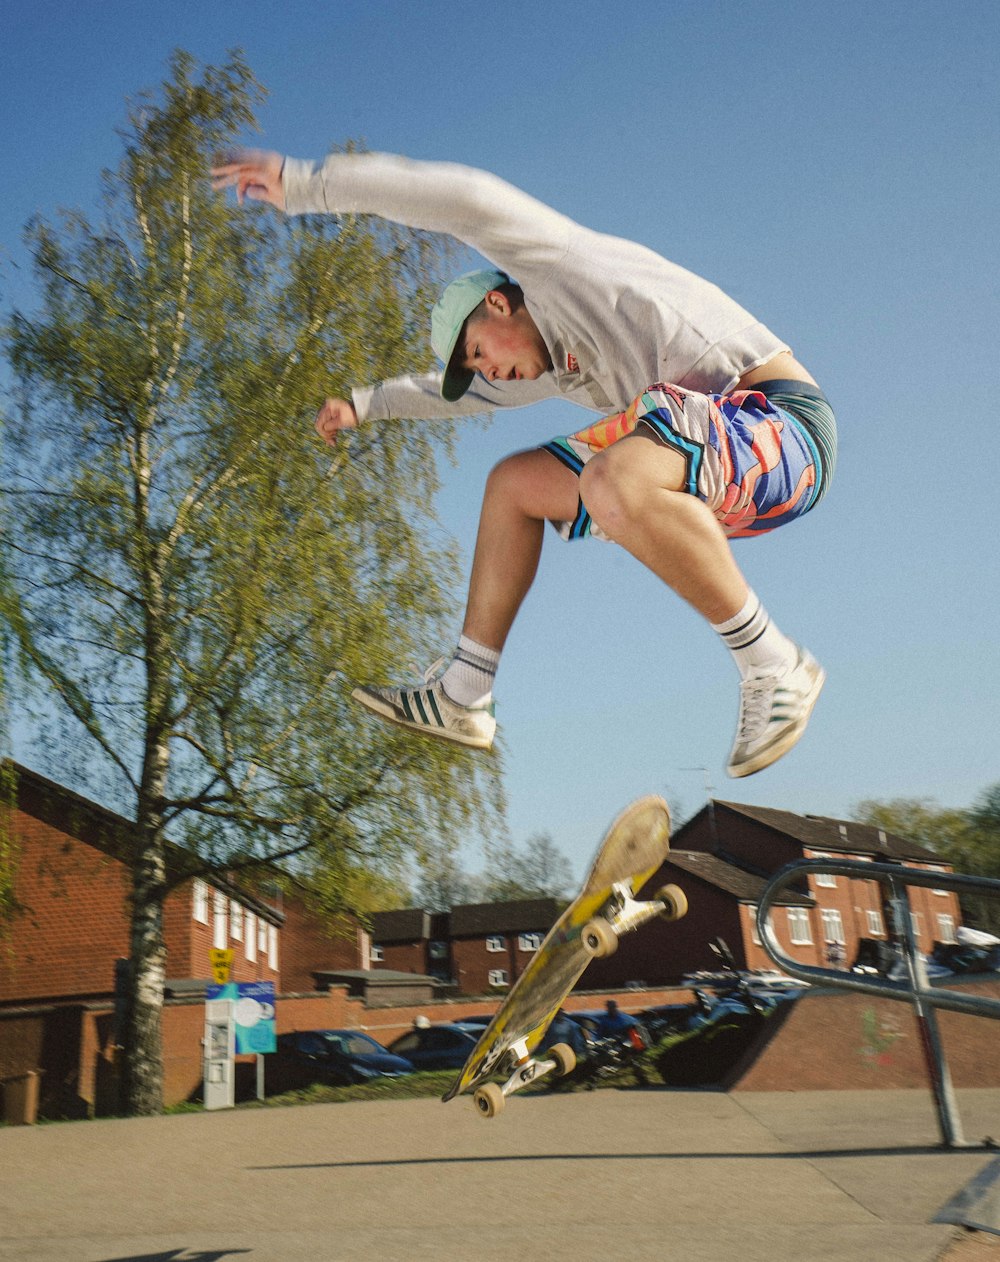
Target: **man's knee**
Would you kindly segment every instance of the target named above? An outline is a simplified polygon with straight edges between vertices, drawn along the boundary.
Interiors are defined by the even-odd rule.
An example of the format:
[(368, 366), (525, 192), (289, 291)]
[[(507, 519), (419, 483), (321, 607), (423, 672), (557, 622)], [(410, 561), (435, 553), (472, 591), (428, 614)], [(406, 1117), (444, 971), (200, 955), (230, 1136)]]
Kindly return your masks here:
[(505, 457), (489, 472), (483, 502), (516, 510), (531, 518), (560, 520), (573, 516), (576, 510), (578, 490), (576, 475), (544, 449), (529, 449)]
[(612, 538), (643, 513), (649, 489), (646, 478), (633, 460), (622, 458), (623, 453), (612, 447), (592, 458), (582, 470), (580, 476), (580, 497), (592, 519)]
[(519, 452), (505, 457), (492, 468), (487, 476), (485, 491), (486, 496), (499, 496), (507, 500), (523, 484), (528, 473), (524, 458), (527, 453)]

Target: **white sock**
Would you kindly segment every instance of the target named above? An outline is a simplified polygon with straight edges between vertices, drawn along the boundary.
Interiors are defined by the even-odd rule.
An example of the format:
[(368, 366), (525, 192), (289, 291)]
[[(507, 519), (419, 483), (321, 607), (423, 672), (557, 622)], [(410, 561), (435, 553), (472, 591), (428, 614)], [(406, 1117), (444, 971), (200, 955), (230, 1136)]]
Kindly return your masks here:
[(488, 703), (491, 699), (494, 680), (500, 658), (500, 651), (482, 645), (462, 634), (454, 656), (440, 679), (447, 696), (457, 704), (469, 707)]
[(794, 665), (798, 651), (797, 646), (782, 633), (773, 622), (757, 596), (751, 591), (744, 606), (737, 614), (721, 623), (712, 625), (734, 657), (742, 678), (778, 674)]

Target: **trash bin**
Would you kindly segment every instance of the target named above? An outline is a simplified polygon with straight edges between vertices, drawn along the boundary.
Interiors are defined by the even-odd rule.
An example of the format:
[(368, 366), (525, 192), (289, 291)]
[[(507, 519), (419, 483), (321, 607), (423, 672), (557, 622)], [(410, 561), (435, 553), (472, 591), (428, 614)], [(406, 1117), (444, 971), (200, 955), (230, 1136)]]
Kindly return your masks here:
[(9, 1125), (17, 1125), (34, 1124), (37, 1119), (41, 1072), (32, 1070), (3, 1080), (4, 1121)]

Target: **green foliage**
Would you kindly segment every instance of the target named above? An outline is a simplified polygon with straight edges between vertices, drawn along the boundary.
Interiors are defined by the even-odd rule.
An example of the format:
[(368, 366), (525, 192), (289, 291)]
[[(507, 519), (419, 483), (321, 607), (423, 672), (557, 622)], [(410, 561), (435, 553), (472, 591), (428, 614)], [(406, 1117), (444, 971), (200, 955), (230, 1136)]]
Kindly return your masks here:
[[(957, 873), (1000, 880), (1000, 782), (986, 789), (968, 809), (942, 808), (930, 799), (894, 799), (884, 802), (866, 800), (857, 804), (853, 811), (854, 818), (927, 846), (952, 865)], [(962, 896), (961, 901), (966, 922), (977, 928), (1000, 934), (1000, 898)]]
[[(222, 68), (203, 68), (178, 51), (167, 82), (130, 108), (121, 164), (104, 176), (104, 218), (96, 225), (78, 211), (29, 225), (38, 310), (13, 312), (2, 335), (15, 386), (0, 544), (10, 575), (0, 611), (34, 680), (60, 702), (70, 727), (47, 759), (61, 778), (75, 746), (88, 772), (80, 790), (107, 798), (102, 772), (117, 797), (112, 804), (137, 821), (135, 915), (161, 901), (170, 884), (215, 867), (231, 871), (292, 855), (298, 876), (314, 874), (327, 910), (368, 904), (425, 836), (450, 837), (500, 807), (498, 761), (411, 739), (361, 717), (348, 698), (354, 680), (384, 680), (431, 656), (455, 613), (456, 555), (433, 515), (438, 457), (451, 453), (452, 427), (442, 423), (364, 427), (332, 457), (311, 429), (317, 405), (359, 383), (429, 366), (428, 311), (441, 282), (442, 243), (430, 236), (359, 216), (319, 217), (287, 224), (262, 207), (237, 208), (211, 191), (207, 168), (249, 128), (262, 91), (238, 52)], [(166, 837), (183, 844), (191, 862), (169, 872), (162, 866)], [(142, 953), (163, 952), (149, 921)]]

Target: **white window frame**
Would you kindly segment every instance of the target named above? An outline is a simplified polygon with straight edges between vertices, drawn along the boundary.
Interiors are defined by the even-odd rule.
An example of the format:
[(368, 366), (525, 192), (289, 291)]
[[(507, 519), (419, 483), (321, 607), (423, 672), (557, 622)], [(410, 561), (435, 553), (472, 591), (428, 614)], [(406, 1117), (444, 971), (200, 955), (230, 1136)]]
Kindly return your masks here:
[(937, 917), (939, 936), (940, 941), (947, 944), (955, 944), (957, 940), (955, 932), (956, 927), (954, 916), (948, 913), (938, 913)]
[(823, 927), (824, 942), (832, 942), (842, 945), (846, 945), (846, 939), (841, 912), (837, 909), (821, 909), (821, 916)]
[[(757, 930), (757, 919), (758, 905), (749, 903), (748, 908), (750, 919), (750, 926), (751, 940), (755, 945), (762, 946), (762, 941)], [(768, 914), (768, 925), (771, 926), (772, 920), (770, 913)]]
[(247, 910), (246, 914), (244, 948), (247, 961), (253, 963), (257, 961), (257, 916), (253, 911)]
[(257, 951), (260, 956), (266, 955), (268, 948), (268, 922), (262, 917), (258, 915), (257, 922)]
[(230, 900), (230, 935), (234, 941), (243, 941), (244, 909), (241, 903), (236, 900)]
[[(944, 897), (948, 896), (949, 892), (948, 890), (939, 888), (933, 888), (931, 892), (935, 895)], [(946, 869), (939, 865), (933, 865), (928, 868), (929, 871), (945, 873)]]
[(221, 891), (217, 889), (214, 891), (213, 906), (213, 946), (217, 949), (225, 949), (228, 945), (228, 914), (229, 898)]
[[(818, 887), (831, 888), (837, 888), (837, 879), (835, 875), (828, 873), (823, 873), (819, 872), (813, 874), (815, 882)], [(832, 858), (830, 854), (818, 852), (813, 852), (811, 856), (814, 859), (820, 860)]]
[(192, 916), (195, 921), (207, 925), (209, 922), (208, 885), (202, 878), (194, 878), (192, 888)]
[(866, 909), (867, 927), (867, 936), (874, 937), (886, 937), (884, 920), (882, 914), (878, 909)]
[(506, 970), (500, 969), (491, 969), (488, 974), (488, 984), (491, 986), (505, 986), (509, 985), (508, 976)]
[(278, 929), (276, 925), (269, 923), (267, 929), (267, 941), (268, 961), (270, 969), (276, 973), (278, 970)]
[(370, 956), (371, 962), (376, 963), (382, 962), (384, 959), (384, 951), (382, 945), (372, 942), (370, 949)]
[(489, 935), (486, 939), (486, 950), (491, 953), (498, 953), (505, 951), (505, 941), (503, 935)]
[(797, 946), (813, 945), (813, 940), (808, 912), (806, 908), (786, 908), (787, 921), (789, 930), (789, 939), (791, 944)]
[(921, 933), (921, 913), (913, 911), (910, 912), (910, 923), (913, 936), (915, 940), (919, 940)]
[(544, 937), (542, 933), (533, 932), (529, 933), (523, 933), (518, 936), (518, 948), (520, 952), (531, 953), (536, 952), (539, 948)]

